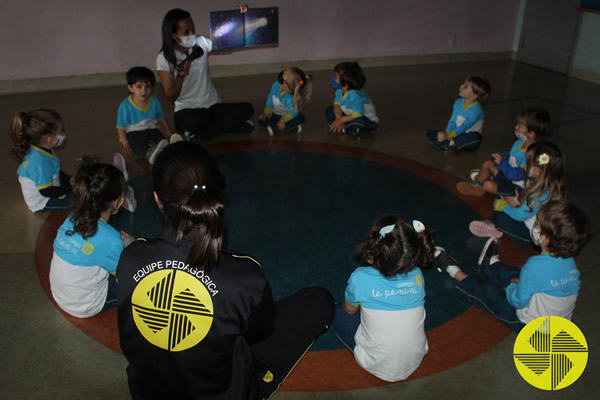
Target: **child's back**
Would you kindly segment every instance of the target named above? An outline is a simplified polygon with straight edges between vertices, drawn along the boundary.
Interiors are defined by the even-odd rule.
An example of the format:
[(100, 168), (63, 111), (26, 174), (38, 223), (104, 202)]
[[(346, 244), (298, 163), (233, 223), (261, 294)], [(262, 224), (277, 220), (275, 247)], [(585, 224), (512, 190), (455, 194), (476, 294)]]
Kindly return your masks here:
[(356, 362), (363, 368), (372, 374), (384, 380), (392, 382), (405, 379), (417, 369), (428, 350), (428, 345), (424, 327), (425, 317), (424, 299), (425, 293), (423, 274), (417, 265), (429, 265), (433, 258), (433, 236), (419, 221), (408, 222), (397, 216), (392, 215), (380, 218), (372, 226), (370, 231), (357, 248), (358, 255), (372, 266), (358, 267), (350, 276), (345, 292), (344, 303), (338, 304), (332, 327), (346, 346), (353, 352)]
[(345, 294), (346, 301), (350, 304), (361, 304), (360, 325), (356, 332), (354, 354), (355, 359), (360, 366), (381, 379), (392, 382), (406, 379), (418, 368), (424, 355), (428, 352), (428, 345), (424, 330), (425, 314), (424, 302), (425, 294), (422, 271), (417, 267), (407, 273), (387, 278), (373, 267), (359, 267), (350, 276)]

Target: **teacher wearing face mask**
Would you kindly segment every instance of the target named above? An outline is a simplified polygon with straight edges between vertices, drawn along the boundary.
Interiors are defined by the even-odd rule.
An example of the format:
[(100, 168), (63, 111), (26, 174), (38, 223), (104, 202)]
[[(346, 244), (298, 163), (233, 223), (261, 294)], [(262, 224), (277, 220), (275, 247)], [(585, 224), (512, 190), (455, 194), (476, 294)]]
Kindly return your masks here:
[[(241, 133), (251, 133), (254, 128), (249, 119), (254, 112), (251, 103), (222, 103), (210, 77), (208, 63), (208, 55), (212, 49), (212, 40), (203, 36), (196, 36), (194, 23), (189, 12), (179, 9), (172, 9), (165, 15), (162, 25), (162, 47), (157, 59), (157, 68), (166, 97), (175, 103), (174, 123), (177, 130), (187, 135), (191, 141), (202, 143), (226, 132)], [(242, 6), (239, 11), (246, 12), (248, 6)]]

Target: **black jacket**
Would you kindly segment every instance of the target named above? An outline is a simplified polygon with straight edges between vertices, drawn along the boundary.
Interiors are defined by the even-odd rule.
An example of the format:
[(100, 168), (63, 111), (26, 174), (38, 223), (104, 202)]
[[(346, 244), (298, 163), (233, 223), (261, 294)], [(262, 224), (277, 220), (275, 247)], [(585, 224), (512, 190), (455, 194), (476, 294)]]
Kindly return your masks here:
[(159, 237), (148, 240), (137, 240), (122, 252), (117, 271), (119, 289), (118, 306), (118, 322), (121, 347), (129, 363), (127, 370), (133, 399), (167, 398), (172, 399), (246, 399), (250, 392), (250, 370), (253, 361), (249, 345), (266, 337), (272, 332), (275, 308), (269, 284), (258, 262), (248, 255), (222, 251), (217, 265), (208, 273), (187, 263), (188, 254), (198, 231), (194, 230), (176, 243), (174, 230), (168, 229)]

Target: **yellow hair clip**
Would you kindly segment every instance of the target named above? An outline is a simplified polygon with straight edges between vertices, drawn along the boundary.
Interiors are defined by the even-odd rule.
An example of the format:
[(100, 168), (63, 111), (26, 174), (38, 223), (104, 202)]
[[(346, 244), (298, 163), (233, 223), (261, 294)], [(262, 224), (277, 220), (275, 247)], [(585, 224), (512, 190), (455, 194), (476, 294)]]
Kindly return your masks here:
[(548, 164), (550, 160), (550, 156), (548, 154), (544, 153), (543, 153), (538, 156), (538, 164), (541, 165), (539, 166)]

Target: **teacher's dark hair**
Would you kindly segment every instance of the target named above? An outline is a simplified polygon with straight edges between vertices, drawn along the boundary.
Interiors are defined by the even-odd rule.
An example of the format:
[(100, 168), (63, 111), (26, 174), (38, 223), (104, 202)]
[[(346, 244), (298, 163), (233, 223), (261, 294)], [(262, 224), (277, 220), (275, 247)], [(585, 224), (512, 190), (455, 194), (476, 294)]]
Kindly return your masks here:
[(179, 21), (192, 16), (188, 11), (176, 8), (167, 12), (163, 20), (161, 29), (162, 41), (162, 45), (161, 49), (167, 61), (171, 64), (176, 65), (177, 63), (175, 52), (175, 41), (172, 36), (177, 32)]
[(153, 166), (152, 173), (154, 189), (159, 201), (161, 209), (168, 222), (176, 232), (178, 241), (182, 239), (183, 235), (194, 229), (198, 230), (193, 246), (188, 257), (188, 261), (191, 265), (204, 268), (207, 272), (217, 264), (222, 244), (224, 232), (224, 201), (225, 179), (219, 170), (215, 160), (201, 145), (188, 142), (177, 142), (166, 147), (158, 156)]

